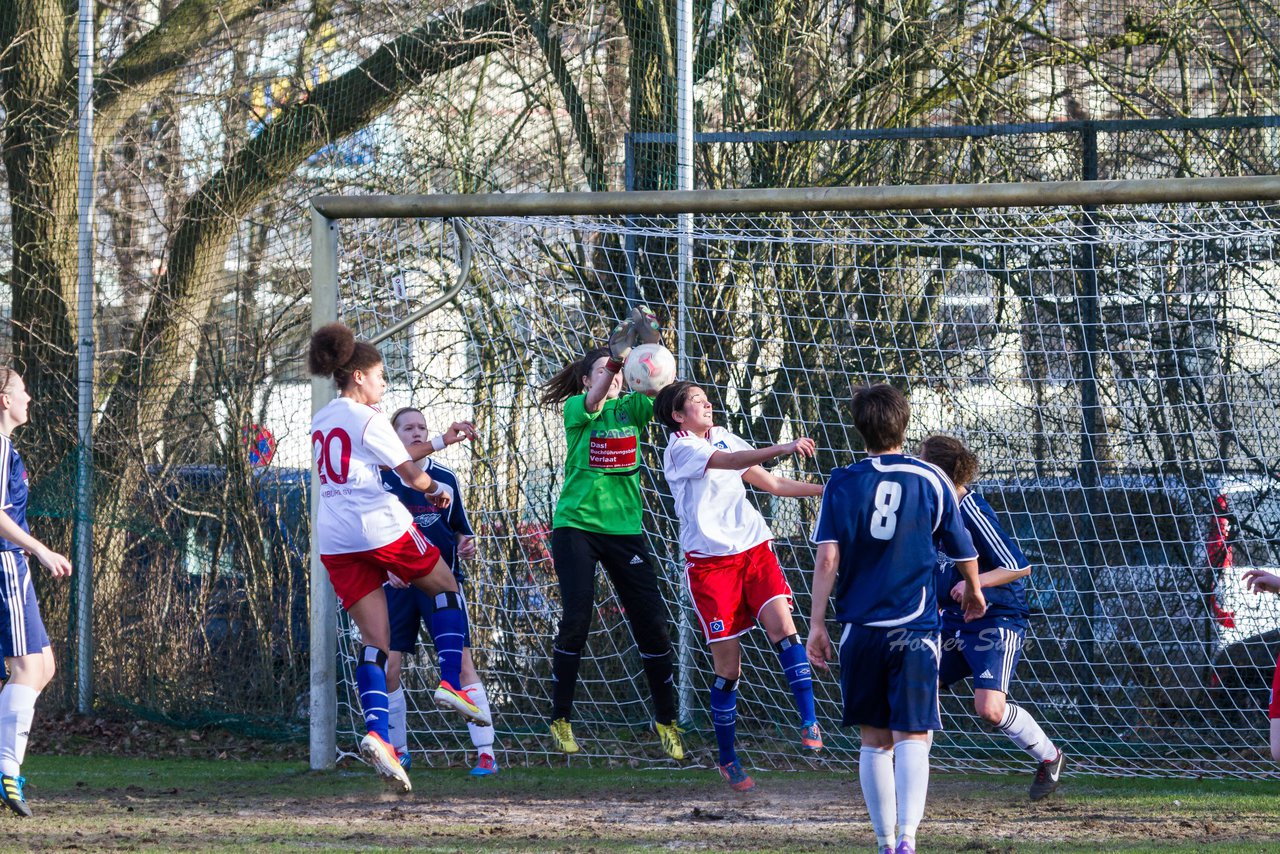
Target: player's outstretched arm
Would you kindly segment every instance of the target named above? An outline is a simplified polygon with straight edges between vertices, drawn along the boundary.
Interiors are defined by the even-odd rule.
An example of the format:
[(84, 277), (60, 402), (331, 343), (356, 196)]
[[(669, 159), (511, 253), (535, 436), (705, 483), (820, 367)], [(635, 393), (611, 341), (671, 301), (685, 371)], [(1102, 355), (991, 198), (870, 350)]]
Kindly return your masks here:
[(25, 531), (5, 513), (0, 512), (0, 536), (19, 546), (33, 556), (55, 577), (71, 576), (73, 569), (68, 558), (51, 550), (33, 536)]
[(435, 504), (442, 508), (447, 508), (453, 500), (452, 490), (446, 485), (433, 479), (418, 467), (414, 461), (408, 461), (395, 467), (394, 471), (398, 474), (406, 486), (422, 493)]
[(807, 657), (813, 666), (824, 671), (829, 669), (829, 662), (835, 659), (835, 653), (826, 626), (826, 613), (828, 601), (834, 588), (840, 553), (839, 544), (832, 542), (818, 544), (812, 588), (809, 634), (806, 644)]
[(1280, 593), (1280, 576), (1261, 569), (1253, 568), (1242, 574), (1248, 590), (1257, 593), (1261, 592)]
[(744, 481), (757, 488), (779, 497), (814, 497), (821, 496), (823, 492), (823, 485), (804, 482), (776, 475), (757, 465), (748, 469), (742, 476)]
[(730, 470), (747, 469), (788, 454), (795, 453), (805, 457), (812, 457), (817, 449), (813, 440), (805, 437), (789, 443), (773, 445), (765, 448), (736, 451), (718, 451), (713, 454), (707, 464), (707, 469), (726, 469)]
[[(1031, 573), (1031, 567), (1027, 566), (1020, 569), (1014, 570), (998, 567), (978, 575), (979, 586), (984, 589), (1006, 585), (1014, 581), (1027, 576)], [(965, 582), (961, 581), (954, 586), (950, 592), (951, 597), (957, 602), (962, 602), (963, 593)]]
[(441, 451), (446, 447), (467, 440), (478, 440), (478, 433), (473, 423), (465, 421), (454, 422), (444, 433), (425, 442), (408, 444), (406, 448), (412, 459), (419, 461), (437, 451)]

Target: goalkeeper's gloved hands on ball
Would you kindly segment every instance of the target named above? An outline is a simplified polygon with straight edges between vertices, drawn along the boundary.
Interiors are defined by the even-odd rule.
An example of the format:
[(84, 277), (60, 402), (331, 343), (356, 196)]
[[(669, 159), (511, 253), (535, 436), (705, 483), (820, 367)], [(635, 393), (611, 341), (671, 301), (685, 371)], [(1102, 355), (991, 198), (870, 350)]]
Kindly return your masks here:
[(616, 373), (620, 368), (633, 347), (641, 343), (658, 343), (660, 339), (660, 326), (656, 316), (645, 304), (637, 304), (632, 310), (630, 317), (618, 324), (608, 340), (608, 347), (610, 354), (609, 369)]

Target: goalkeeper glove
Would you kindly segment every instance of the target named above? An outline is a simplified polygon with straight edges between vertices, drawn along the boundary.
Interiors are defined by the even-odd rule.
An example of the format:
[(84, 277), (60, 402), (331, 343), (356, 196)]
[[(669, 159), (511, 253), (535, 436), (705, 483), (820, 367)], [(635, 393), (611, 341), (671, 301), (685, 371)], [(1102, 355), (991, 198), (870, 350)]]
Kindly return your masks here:
[(607, 364), (608, 370), (615, 373), (620, 370), (627, 356), (635, 345), (641, 343), (657, 343), (660, 339), (660, 328), (657, 318), (646, 305), (638, 304), (633, 309), (630, 317), (616, 326), (607, 343), (611, 358)]

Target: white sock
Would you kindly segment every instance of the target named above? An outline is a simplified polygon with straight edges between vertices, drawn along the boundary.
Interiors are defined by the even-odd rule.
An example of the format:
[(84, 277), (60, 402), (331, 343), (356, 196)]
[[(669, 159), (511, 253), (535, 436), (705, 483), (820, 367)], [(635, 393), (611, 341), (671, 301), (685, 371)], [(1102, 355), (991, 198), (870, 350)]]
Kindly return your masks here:
[[(482, 726), (469, 722), (468, 727), (473, 744), (480, 754), (493, 755), (494, 733), (494, 726)], [(492, 720), (491, 711), (486, 691), (481, 683), (477, 682), (470, 685), (463, 686), (463, 690), (467, 692), (474, 704)]]
[(0, 692), (0, 774), (18, 777), (25, 754), (34, 713), (35, 704), (40, 692), (29, 686), (8, 683)]
[(390, 741), (397, 751), (403, 753), (408, 752), (407, 737), (407, 706), (403, 686), (393, 691), (387, 691), (389, 713), (388, 728)]
[(906, 840), (914, 845), (917, 828), (923, 817), (929, 780), (929, 744), (925, 740), (905, 739), (896, 743), (893, 751), (895, 763), (895, 776), (899, 841)]
[(893, 837), (896, 807), (894, 754), (891, 750), (868, 747), (863, 745), (859, 757), (859, 781), (879, 847), (891, 846), (895, 843)]
[(1005, 714), (998, 728), (1013, 740), (1013, 742), (1030, 754), (1038, 762), (1045, 762), (1054, 759), (1059, 751), (1028, 711), (1012, 703), (1007, 703)]

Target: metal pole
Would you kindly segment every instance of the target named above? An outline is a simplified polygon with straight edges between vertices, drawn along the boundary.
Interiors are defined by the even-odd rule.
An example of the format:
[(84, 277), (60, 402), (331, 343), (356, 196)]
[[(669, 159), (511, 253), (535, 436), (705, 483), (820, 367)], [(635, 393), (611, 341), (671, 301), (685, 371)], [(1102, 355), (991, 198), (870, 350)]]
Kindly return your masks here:
[[(693, 19), (692, 0), (677, 0), (677, 190), (687, 192), (693, 191), (693, 134), (694, 130), (693, 81)], [(677, 357), (680, 377), (691, 377), (689, 343), (688, 290), (693, 276), (693, 213), (685, 211), (678, 215)], [(697, 642), (690, 613), (692, 602), (685, 602), (680, 611), (678, 655), (680, 720), (689, 720), (697, 707), (692, 676), (693, 664), (693, 650)], [(683, 571), (683, 561), (678, 554), (674, 562), (676, 574)]]
[[(634, 232), (634, 219), (627, 215), (624, 219), (626, 229), (624, 240), (625, 282), (624, 288), (627, 306), (632, 306), (640, 299), (636, 276), (637, 244)], [(624, 191), (631, 192), (635, 190), (635, 151), (632, 132), (624, 135)]]
[[(1081, 664), (1088, 669), (1087, 680), (1080, 681), (1089, 708), (1092, 704), (1089, 686), (1097, 683), (1092, 674), (1097, 652), (1093, 621), (1097, 598), (1094, 574), (1104, 566), (1105, 559), (1100, 536), (1094, 521), (1104, 510), (1100, 488), (1098, 446), (1105, 429), (1098, 385), (1098, 359), (1100, 355), (1100, 301), (1097, 271), (1097, 251), (1101, 239), (1097, 206), (1087, 204), (1082, 207), (1082, 229), (1087, 239), (1081, 244), (1077, 266), (1080, 270), (1078, 315), (1081, 328), (1082, 376), (1080, 384), (1081, 412), (1080, 443), (1080, 469), (1086, 513), (1085, 528), (1087, 541), (1083, 550), (1088, 566), (1083, 567), (1077, 585), (1080, 602), (1080, 626)], [(1097, 129), (1087, 121), (1081, 131), (1082, 180), (1095, 181), (1099, 178)]]
[(93, 139), (94, 43), (94, 3), (89, 0), (79, 0), (78, 111), (78, 293), (77, 316), (78, 353), (78, 443), (74, 535), (76, 621), (76, 708), (82, 715), (91, 712), (93, 705), (93, 571), (92, 560), (93, 524), (91, 508), (93, 499), (92, 422), (94, 407), (94, 259), (95, 151)]
[[(319, 484), (318, 472), (313, 465), (311, 476), (310, 637), (310, 766), (312, 770), (331, 770), (336, 763), (337, 697), (337, 634), (338, 620), (336, 595), (320, 559), (316, 536)], [(338, 319), (337, 262), (337, 224), (312, 209), (312, 331)], [(334, 386), (329, 378), (314, 377), (312, 381), (312, 412), (317, 412), (334, 398)]]

